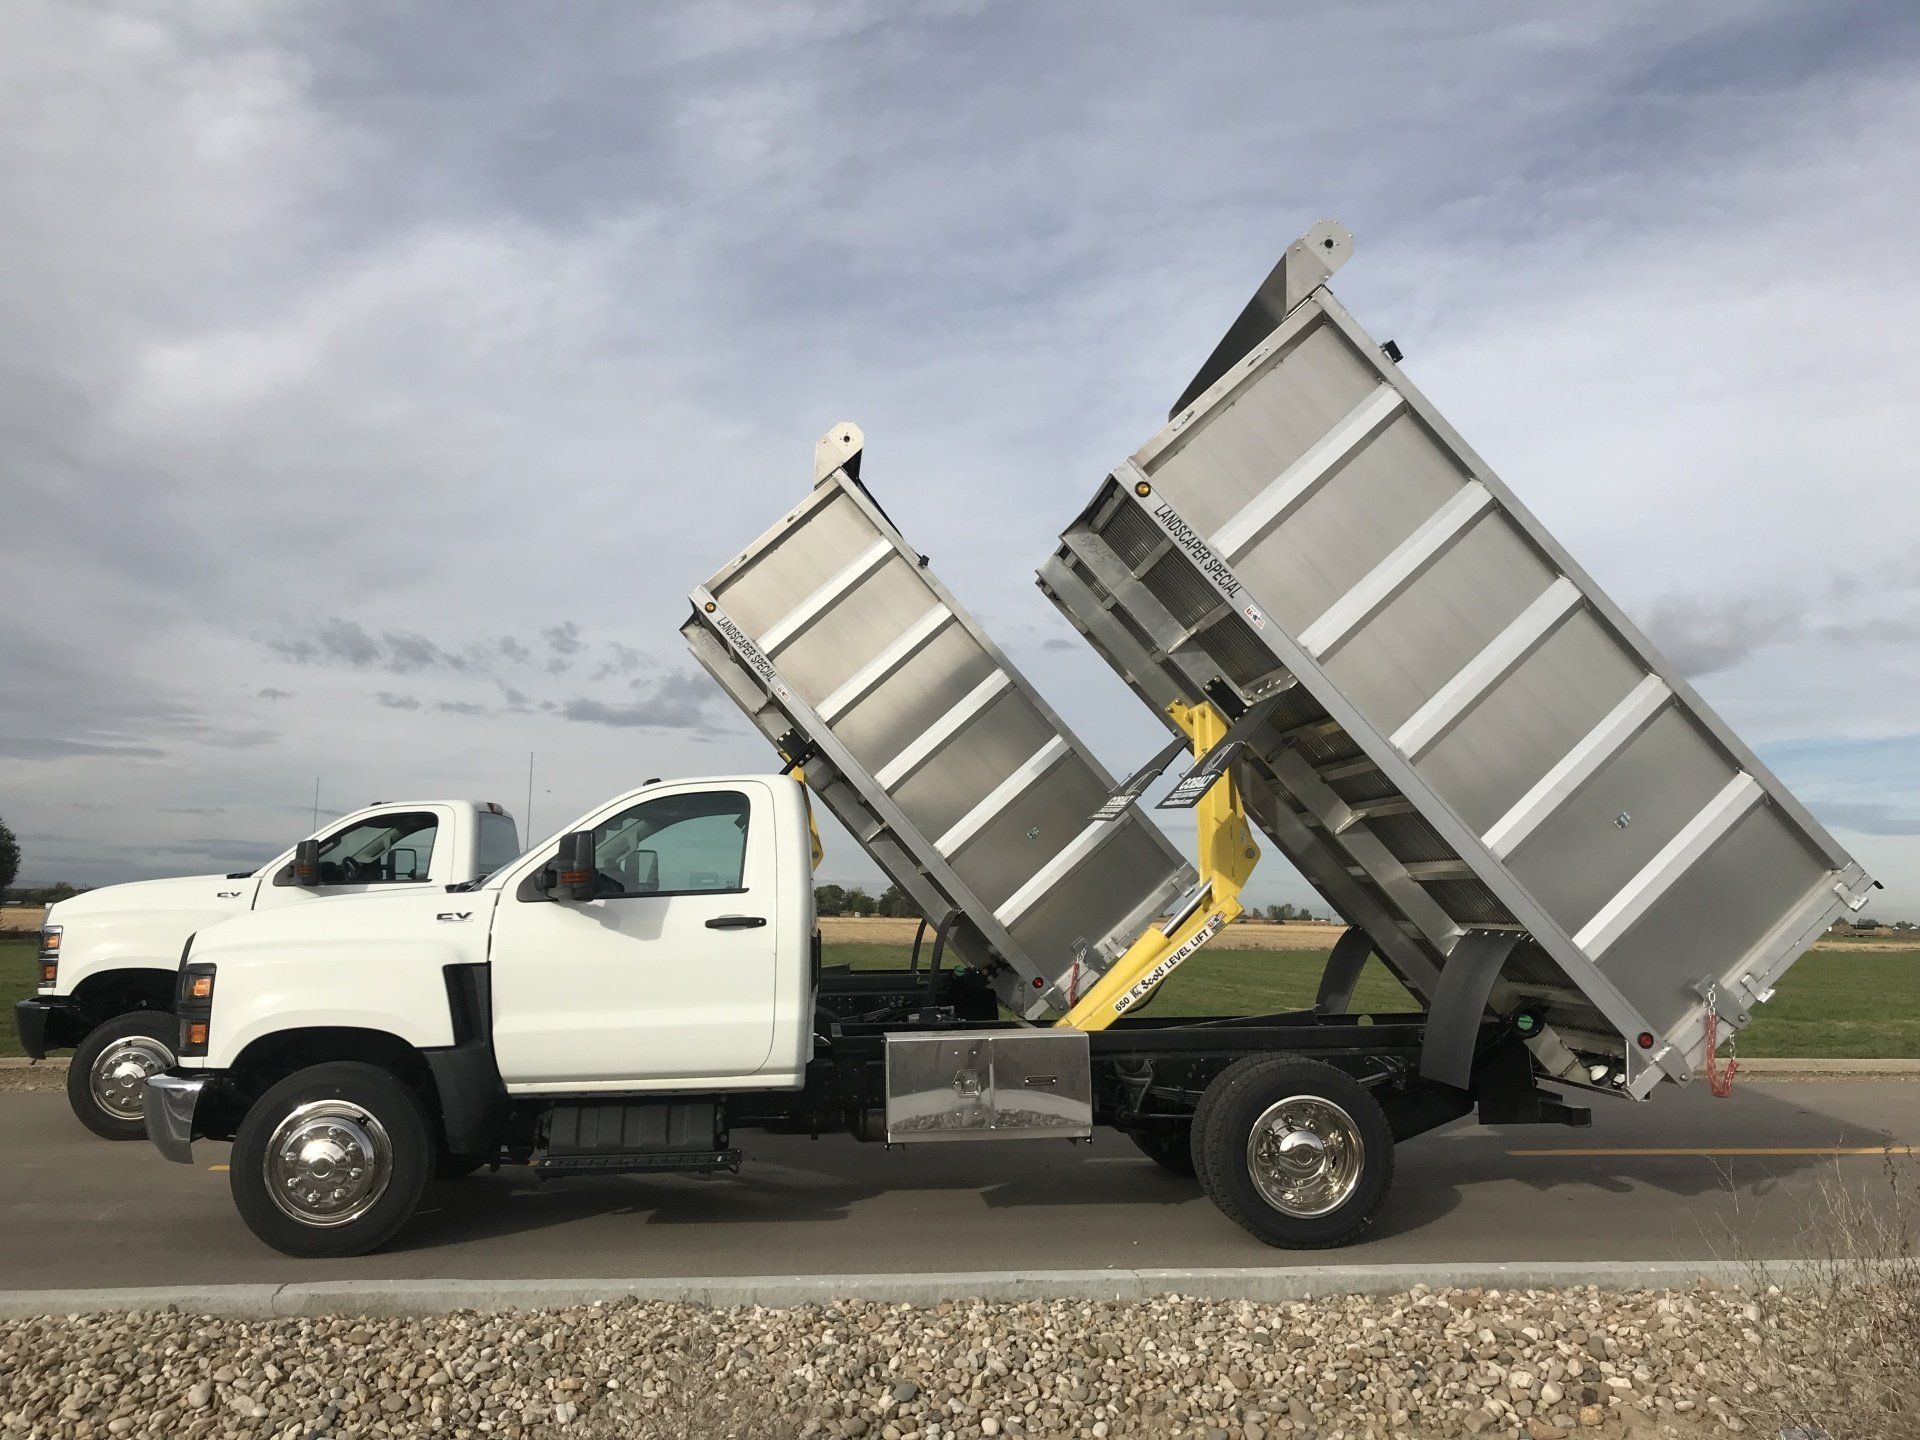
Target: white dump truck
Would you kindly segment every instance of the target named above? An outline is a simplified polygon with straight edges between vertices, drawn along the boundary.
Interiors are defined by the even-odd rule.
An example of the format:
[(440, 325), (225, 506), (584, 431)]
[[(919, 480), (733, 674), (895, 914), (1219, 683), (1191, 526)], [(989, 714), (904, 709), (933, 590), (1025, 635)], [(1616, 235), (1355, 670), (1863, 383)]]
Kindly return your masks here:
[[(1111, 1126), (1161, 1165), (1194, 1175), (1223, 1212), (1267, 1244), (1320, 1248), (1363, 1234), (1389, 1192), (1396, 1142), (1475, 1112), (1483, 1122), (1585, 1124), (1579, 1092), (1640, 1097), (1692, 1077), (1838, 910), (1860, 905), (1872, 882), (1680, 680), (1331, 298), (1324, 285), (1351, 239), (1328, 222), (1292, 246), (1157, 435), (1105, 479), (1041, 570), (1042, 585), (1177, 737), (1123, 782), (1103, 769), (944, 587), (862, 484), (857, 428), (829, 432), (807, 498), (690, 595), (689, 648), (780, 752), (783, 773), (652, 783), (611, 800), (475, 887), (252, 915), (196, 936), (180, 968), (178, 1064), (148, 1081), (147, 1131), (165, 1155), (186, 1162), (197, 1137), (232, 1138), (231, 1193), (254, 1233), (295, 1255), (360, 1254), (397, 1233), (434, 1172), (513, 1162), (545, 1176), (733, 1169), (739, 1130), (834, 1131), (896, 1144), (1088, 1137)], [(1349, 922), (1311, 1009), (1180, 1019), (1150, 1013), (1158, 985), (1236, 917), (1259, 831), (1284, 853)], [(823, 973), (813, 914), (810, 796), (826, 806), (927, 918), (932, 958), (879, 978)], [(1139, 807), (1147, 786), (1181, 753), (1192, 762), (1161, 804), (1193, 816), (1191, 862)], [(1404, 1014), (1354, 1014), (1354, 977), (1377, 954), (1418, 1001)]]
[(188, 937), (232, 917), (321, 897), (428, 888), (477, 879), (520, 853), (516, 822), (498, 804), (435, 800), (381, 802), (337, 819), (257, 870), (117, 884), (83, 893), (50, 906), (41, 929), (36, 996), (16, 1002), (15, 1023), (23, 1051), (34, 1059), (72, 1047), (67, 1089), (74, 1113), (90, 1130), (111, 1140), (144, 1138), (145, 1080), (173, 1065), (177, 1025), (171, 1010), (179, 960)]

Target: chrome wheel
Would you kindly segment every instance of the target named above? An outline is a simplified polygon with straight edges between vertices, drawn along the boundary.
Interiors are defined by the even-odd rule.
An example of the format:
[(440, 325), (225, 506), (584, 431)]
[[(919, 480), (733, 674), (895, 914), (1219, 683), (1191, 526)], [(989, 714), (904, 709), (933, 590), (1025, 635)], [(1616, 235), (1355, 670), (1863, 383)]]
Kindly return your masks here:
[(347, 1224), (369, 1211), (386, 1190), (393, 1170), (393, 1146), (383, 1125), (363, 1108), (342, 1100), (320, 1100), (297, 1106), (279, 1122), (267, 1143), (264, 1162), (268, 1192), (284, 1213), (304, 1225), (327, 1227)]
[(100, 1052), (88, 1073), (89, 1091), (94, 1102), (109, 1116), (119, 1121), (136, 1122), (144, 1117), (146, 1079), (171, 1068), (175, 1062), (174, 1053), (163, 1043), (148, 1036), (132, 1035), (113, 1041)]
[(1252, 1125), (1247, 1144), (1247, 1166), (1257, 1192), (1269, 1205), (1292, 1217), (1311, 1218), (1327, 1215), (1349, 1200), (1357, 1187), (1365, 1159), (1365, 1145), (1358, 1125), (1344, 1107), (1324, 1097), (1305, 1094), (1288, 1097), (1268, 1107)]

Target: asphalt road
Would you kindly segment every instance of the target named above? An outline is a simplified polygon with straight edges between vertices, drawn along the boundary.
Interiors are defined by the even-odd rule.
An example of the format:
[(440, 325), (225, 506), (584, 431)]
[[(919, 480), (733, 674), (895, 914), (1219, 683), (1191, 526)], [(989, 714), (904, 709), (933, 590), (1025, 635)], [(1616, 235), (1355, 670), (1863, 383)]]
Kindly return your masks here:
[[(165, 1163), (145, 1144), (108, 1144), (82, 1132), (58, 1093), (0, 1094), (0, 1285), (16, 1289), (361, 1279), (727, 1276), (1295, 1265), (1301, 1257), (1261, 1246), (1219, 1214), (1192, 1183), (1159, 1170), (1118, 1134), (1102, 1131), (1092, 1145), (1004, 1142), (928, 1146), (892, 1151), (847, 1140), (738, 1135), (748, 1160), (738, 1177), (602, 1177), (544, 1183), (510, 1170), (435, 1188), (424, 1210), (386, 1253), (345, 1262), (296, 1261), (266, 1249), (241, 1226), (228, 1195), (225, 1145), (200, 1144), (192, 1168)], [(1888, 1164), (1912, 1168), (1915, 1158), (1841, 1152), (1920, 1144), (1920, 1083), (1898, 1081), (1748, 1082), (1724, 1102), (1697, 1085), (1647, 1104), (1598, 1103), (1593, 1128), (1453, 1126), (1400, 1147), (1395, 1188), (1369, 1241), (1317, 1262), (1684, 1260), (1797, 1255), (1810, 1203), (1824, 1180), (1888, 1195)]]

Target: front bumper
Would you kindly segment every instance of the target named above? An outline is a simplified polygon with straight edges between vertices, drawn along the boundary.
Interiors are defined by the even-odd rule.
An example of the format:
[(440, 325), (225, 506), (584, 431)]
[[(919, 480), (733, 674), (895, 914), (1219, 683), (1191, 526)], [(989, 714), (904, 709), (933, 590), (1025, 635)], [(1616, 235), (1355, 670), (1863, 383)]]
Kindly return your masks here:
[(194, 1122), (202, 1094), (209, 1081), (204, 1077), (187, 1077), (164, 1073), (148, 1078), (145, 1108), (145, 1121), (149, 1139), (166, 1159), (183, 1164), (192, 1164), (192, 1142), (195, 1137)]
[(70, 1047), (83, 1038), (88, 1028), (74, 1003), (68, 997), (32, 997), (16, 1001), (14, 1011), (16, 1029), (23, 1053), (33, 1059), (45, 1059), (50, 1049)]

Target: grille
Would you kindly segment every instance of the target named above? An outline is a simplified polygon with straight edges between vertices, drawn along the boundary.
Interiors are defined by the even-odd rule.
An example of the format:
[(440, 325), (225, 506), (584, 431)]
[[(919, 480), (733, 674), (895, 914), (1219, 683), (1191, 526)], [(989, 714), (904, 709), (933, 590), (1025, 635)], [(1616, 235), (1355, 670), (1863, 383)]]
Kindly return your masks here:
[(1403, 863), (1412, 863), (1454, 860), (1459, 858), (1425, 819), (1415, 814), (1374, 817), (1367, 822), (1370, 830)]
[(1269, 651), (1259, 643), (1251, 630), (1237, 615), (1229, 614), (1204, 631), (1199, 638), (1200, 645), (1222, 670), (1231, 682), (1243, 688), (1249, 688), (1280, 667)]
[(1452, 919), (1464, 925), (1511, 925), (1516, 923), (1513, 917), (1505, 908), (1480, 882), (1472, 880), (1425, 881), (1425, 887), (1431, 896)]
[(1098, 532), (1129, 570), (1139, 569), (1155, 551), (1162, 541), (1162, 534), (1138, 507), (1130, 503), (1121, 503), (1116, 507), (1113, 517)]
[(1350, 805), (1397, 797), (1400, 792), (1384, 775), (1376, 771), (1368, 771), (1355, 775), (1341, 778), (1328, 782), (1336, 794)]
[(1145, 572), (1142, 578), (1144, 586), (1166, 609), (1178, 624), (1187, 627), (1196, 626), (1223, 603), (1218, 594), (1183, 558), (1169, 553)]

